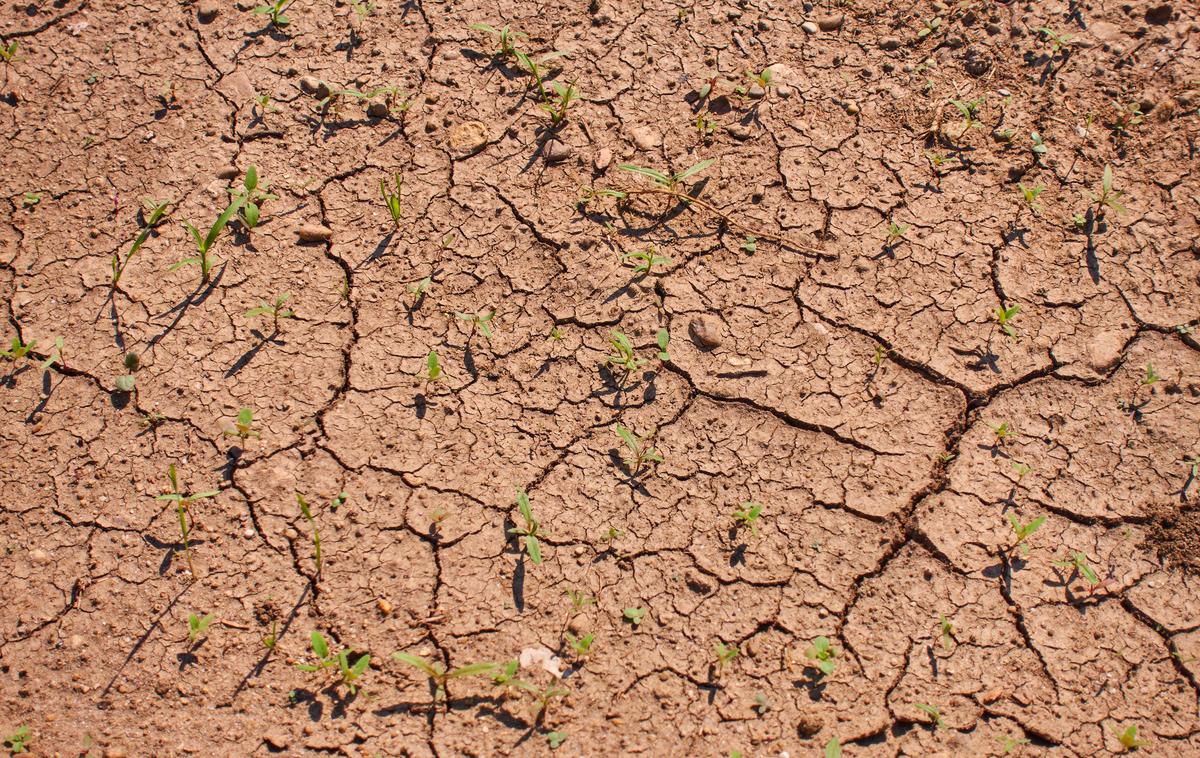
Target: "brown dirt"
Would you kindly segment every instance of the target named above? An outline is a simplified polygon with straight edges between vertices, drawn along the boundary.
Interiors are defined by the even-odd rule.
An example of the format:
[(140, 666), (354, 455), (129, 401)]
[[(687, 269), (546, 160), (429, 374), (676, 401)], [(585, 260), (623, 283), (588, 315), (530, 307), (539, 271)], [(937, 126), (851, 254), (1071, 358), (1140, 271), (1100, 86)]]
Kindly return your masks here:
[[(821, 2), (808, 13), (797, 3), (377, 3), (362, 21), (345, 2), (297, 0), (281, 32), (243, 3), (144, 3), (32, 0), (0, 8), (0, 38), (19, 47), (0, 75), (6, 214), (0, 225), (1, 339), (38, 340), (34, 355), (5, 363), (0, 398), (0, 739), (27, 725), (34, 755), (547, 755), (550, 730), (567, 734), (557, 755), (819, 755), (835, 736), (849, 755), (1101, 755), (1122, 751), (1116, 732), (1137, 725), (1146, 755), (1200, 756), (1200, 608), (1198, 490), (1186, 461), (1200, 453), (1200, 174), (1200, 25), (1189, 2)], [(444, 704), (396, 650), (455, 665), (511, 659), (540, 646), (565, 658), (565, 695), (538, 720), (531, 696), (480, 678), (453, 679)], [(213, 282), (198, 288), (195, 268), (168, 269), (195, 249), (180, 221), (207, 227), (251, 164), (275, 193), (252, 235), (238, 222), (218, 238)], [(553, 135), (523, 72), (470, 23), (519, 28), (522, 50), (570, 52), (549, 64), (554, 81), (575, 82), (582, 96)], [(685, 183), (710, 205), (686, 207), (660, 194), (576, 203), (588, 188), (648, 189), (622, 162), (677, 172), (711, 157), (718, 162)], [(371, 661), (356, 695), (325, 675), (302, 672), (313, 629)], [(108, 262), (137, 236), (143, 197), (173, 200), (171, 212), (111, 289)], [(542, 565), (531, 564), (512, 535), (515, 487), (525, 487), (545, 531)], [(655, 435), (665, 461), (633, 478), (622, 461), (615, 423)], [(362, 91), (395, 85), (407, 110), (347, 97), (321, 112), (304, 77)], [(219, 490), (193, 506), (189, 570), (164, 472), (174, 462), (184, 491)], [(714, 72), (737, 83), (771, 65), (765, 97), (740, 97), (724, 82), (702, 103), (695, 92)], [(604, 365), (613, 330), (629, 335), (645, 365), (626, 378)], [(286, 291), (297, 314), (276, 333), (245, 311)], [(1097, 216), (1091, 200), (1107, 164), (1126, 210)], [(836, 671), (822, 678), (804, 652), (819, 634), (838, 650)], [(397, 172), (403, 179), (402, 223), (394, 228), (377, 190)], [(620, 256), (652, 245), (671, 261), (638, 278)], [(324, 556), (319, 576), (296, 491), (313, 503)], [(496, 308), (491, 342), (452, 314)], [(765, 505), (755, 532), (734, 529), (733, 511), (749, 500)], [(141, 356), (134, 394), (114, 391), (127, 352)], [(1015, 551), (1007, 516), (1047, 522)], [(228, 437), (239, 408), (253, 407), (258, 439)], [(596, 635), (591, 656), (574, 661), (564, 633)], [(217, 618), (198, 644), (188, 642), (189, 613)], [(1100, 584), (1055, 563), (1082, 552)], [(1016, 303), (1016, 340), (1002, 334), (995, 311)], [(419, 378), (433, 349), (447, 375), (431, 386)], [(297, 242), (303, 225), (330, 229), (330, 241)], [(951, 100), (980, 101), (972, 130)], [(714, 664), (716, 642), (740, 651), (723, 671)], [(661, 327), (673, 336), (665, 364), (653, 344)], [(45, 373), (39, 365), (61, 335), (62, 358)], [(434, 281), (417, 304), (406, 288), (429, 275)], [(519, 676), (545, 688), (552, 675), (527, 667)], [(1040, 26), (1071, 37), (1056, 54)], [(1121, 130), (1117, 102), (1140, 109)], [(1031, 211), (1019, 186), (1044, 189)], [(574, 612), (567, 589), (595, 598)], [(942, 729), (917, 704), (938, 707)]]

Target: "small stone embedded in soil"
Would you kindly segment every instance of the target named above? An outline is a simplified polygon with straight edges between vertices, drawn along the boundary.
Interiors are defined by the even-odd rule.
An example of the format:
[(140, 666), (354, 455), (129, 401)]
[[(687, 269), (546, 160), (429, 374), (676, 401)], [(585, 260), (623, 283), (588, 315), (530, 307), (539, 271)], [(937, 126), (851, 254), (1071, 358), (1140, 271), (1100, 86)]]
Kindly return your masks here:
[(843, 26), (845, 19), (843, 14), (822, 17), (817, 20), (817, 26), (821, 31), (830, 32), (838, 30)]
[(226, 166), (219, 169), (216, 174), (217, 178), (225, 180), (231, 180), (237, 178), (240, 174), (238, 167), (230, 165), (232, 166)]
[(1159, 5), (1151, 7), (1145, 11), (1145, 20), (1149, 23), (1157, 25), (1164, 25), (1169, 23), (1173, 15), (1173, 6), (1167, 2)]
[(900, 39), (896, 37), (884, 37), (878, 44), (879, 48), (885, 51), (893, 51), (898, 49), (901, 47), (902, 43)]
[(285, 750), (290, 743), (290, 739), (286, 732), (279, 729), (275, 729), (267, 732), (262, 735), (262, 741), (275, 750)]
[(809, 21), (807, 21), (801, 24), (802, 30), (808, 34), (816, 34), (819, 29), (816, 23)]
[(651, 129), (643, 127), (631, 129), (630, 135), (636, 147), (640, 150), (648, 151), (656, 149), (661, 145), (662, 139), (661, 135)]
[(382, 615), (387, 616), (391, 615), (395, 607), (386, 599), (381, 598), (377, 600), (377, 608)]
[(327, 227), (317, 224), (304, 224), (298, 230), (298, 235), (300, 240), (304, 242), (325, 242), (330, 240), (332, 236), (332, 230)]
[(369, 117), (379, 119), (387, 117), (389, 114), (389, 109), (385, 103), (376, 101), (377, 102), (371, 102), (367, 107), (367, 114)]
[(689, 333), (695, 342), (704, 348), (711, 349), (718, 347), (722, 344), (719, 322), (712, 316), (703, 315), (694, 317), (689, 323)]
[(306, 75), (299, 80), (299, 86), (302, 92), (306, 94), (312, 95), (316, 93), (321, 84), (319, 79), (310, 75)]
[(551, 139), (544, 144), (543, 151), (543, 157), (547, 163), (555, 163), (564, 161), (571, 157), (573, 153), (572, 147), (556, 139)]
[(595, 156), (593, 164), (596, 170), (603, 171), (611, 164), (612, 158), (612, 151), (607, 148), (601, 148)]
[(197, 7), (197, 19), (202, 23), (211, 23), (217, 16), (220, 10), (220, 6), (216, 0), (201, 0)]
[(452, 150), (457, 153), (466, 153), (474, 151), (486, 143), (488, 138), (488, 131), (486, 125), (479, 121), (467, 121), (452, 128), (449, 133), (449, 143)]

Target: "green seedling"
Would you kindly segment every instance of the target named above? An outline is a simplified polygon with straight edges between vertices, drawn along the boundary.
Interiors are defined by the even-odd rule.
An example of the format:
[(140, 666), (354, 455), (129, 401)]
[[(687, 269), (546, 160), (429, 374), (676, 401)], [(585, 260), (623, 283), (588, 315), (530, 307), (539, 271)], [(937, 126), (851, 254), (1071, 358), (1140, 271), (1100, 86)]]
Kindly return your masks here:
[(1013, 461), (1011, 464), (1018, 477), (1018, 483), (1020, 483), (1026, 475), (1030, 473), (1031, 467), (1023, 462)]
[(127, 353), (124, 358), (123, 365), (128, 373), (125, 375), (117, 377), (115, 381), (115, 386), (118, 391), (125, 392), (133, 392), (136, 386), (136, 378), (135, 374), (140, 367), (140, 357), (135, 353)]
[(704, 112), (697, 115), (695, 126), (698, 133), (706, 140), (712, 137), (715, 133), (718, 124)]
[(147, 199), (144, 203), (148, 214), (146, 218), (146, 224), (142, 229), (123, 258), (116, 252), (113, 253), (111, 264), (112, 268), (111, 285), (116, 287), (128, 263), (150, 236), (157, 225), (162, 219), (171, 203), (169, 200), (160, 202)]
[(312, 531), (312, 540), (314, 548), (314, 561), (316, 572), (316, 577), (319, 579), (322, 569), (323, 561), (320, 535), (313, 515), (310, 508), (302, 494), (297, 492), (296, 497), (302, 516), (309, 524)]
[(517, 487), (517, 501), (518, 509), (522, 519), (522, 524), (508, 530), (508, 533), (520, 536), (523, 541), (525, 551), (535, 565), (541, 564), (542, 558), (538, 536), (544, 536), (539, 522), (533, 515), (527, 493), (522, 488)]
[(15, 40), (9, 43), (0, 45), (0, 58), (6, 63), (16, 62), (19, 48), (19, 42)]
[(193, 646), (200, 637), (206, 634), (209, 627), (215, 619), (215, 615), (210, 613), (202, 617), (192, 612), (188, 617), (188, 627), (189, 641)]
[(1076, 213), (1072, 215), (1072, 226), (1078, 231), (1083, 231), (1087, 224), (1086, 214), (1080, 213)]
[(1036, 201), (1045, 188), (1040, 187), (1027, 187), (1018, 182), (1018, 187), (1022, 194), (1025, 203), (1034, 214), (1040, 213), (1042, 206)]
[(1100, 583), (1098, 576), (1089, 564), (1086, 554), (1081, 552), (1069, 552), (1067, 557), (1061, 560), (1053, 562), (1054, 566), (1065, 569), (1069, 569), (1073, 572), (1077, 572), (1089, 585), (1094, 586)]
[(37, 343), (35, 339), (25, 344), (19, 336), (14, 336), (8, 349), (0, 350), (0, 356), (12, 361), (19, 360), (27, 355), (36, 348)]
[(1048, 152), (1048, 148), (1044, 143), (1042, 138), (1038, 132), (1031, 132), (1031, 150), (1034, 155), (1036, 161), (1040, 164), (1043, 156)]
[(573, 82), (566, 85), (556, 81), (552, 81), (548, 84), (554, 95), (547, 95), (539, 107), (546, 112), (550, 120), (551, 128), (557, 128), (565, 122), (570, 104), (579, 99), (579, 92)]
[(615, 352), (606, 359), (606, 364), (622, 369), (627, 377), (633, 372), (638, 370), (646, 362), (636, 357), (631, 343), (628, 337), (621, 332), (615, 331), (611, 333), (610, 342)]
[(511, 681), (512, 685), (529, 693), (536, 701), (537, 707), (534, 713), (535, 723), (543, 720), (552, 700), (556, 698), (564, 698), (569, 695), (570, 691), (555, 684), (551, 684), (545, 688), (540, 688), (528, 682), (518, 679)]
[(262, 641), (265, 648), (269, 651), (274, 651), (278, 641), (278, 621), (272, 618), (271, 626), (271, 630), (268, 634), (263, 636)]
[[(61, 368), (62, 360), (61, 354), (64, 346), (64, 338), (60, 336), (55, 338), (52, 349), (45, 359), (40, 363), (39, 368), (43, 373), (49, 370), (53, 365), (58, 364)], [(31, 345), (34, 344), (31, 340)]]
[(29, 191), (23, 192), (22, 201), (22, 207), (27, 208), (31, 208), (39, 204), (43, 196), (43, 193)]
[[(526, 70), (533, 79), (535, 87), (542, 101), (543, 106), (550, 101), (546, 86), (544, 72), (540, 66), (552, 59), (565, 55), (565, 53), (558, 51), (547, 54), (535, 61), (527, 54), (519, 50), (514, 50), (513, 55), (521, 66)], [(559, 87), (551, 88), (551, 92), (560, 94)], [(562, 116), (564, 117), (568, 103), (562, 107)], [(573, 92), (571, 99), (576, 99), (578, 92)], [(569, 88), (574, 89), (573, 85)]]
[(705, 170), (716, 163), (716, 159), (705, 159), (682, 171), (674, 174), (668, 175), (656, 170), (629, 164), (618, 164), (620, 169), (648, 177), (658, 185), (673, 193), (678, 192), (680, 186), (689, 178)]
[(959, 136), (960, 140), (971, 128), (977, 128), (981, 125), (977, 117), (979, 108), (984, 104), (985, 100), (981, 98), (976, 100), (968, 101), (953, 99), (949, 101), (960, 113), (964, 119), (964, 126), (962, 131)]
[(1144, 377), (1140, 381), (1143, 386), (1150, 386), (1160, 381), (1161, 377), (1155, 370), (1151, 363), (1147, 362)]
[(1132, 751), (1149, 744), (1137, 738), (1138, 728), (1136, 725), (1131, 725), (1122, 731), (1118, 731), (1114, 726), (1113, 731), (1124, 751)]
[(737, 527), (744, 527), (748, 529), (752, 535), (757, 535), (757, 525), (762, 513), (763, 507), (761, 504), (753, 502), (743, 502), (740, 509), (734, 511), (733, 516)]
[(263, 92), (255, 95), (253, 101), (259, 111), (256, 115), (258, 119), (263, 119), (266, 114), (280, 111), (273, 103), (273, 99), (270, 93)]
[(771, 701), (763, 693), (756, 693), (754, 700), (756, 704), (752, 707), (760, 717), (764, 716), (774, 707)]
[(907, 224), (899, 224), (893, 220), (889, 220), (885, 242), (886, 246), (891, 246), (903, 239), (909, 228)]
[(752, 255), (757, 252), (757, 238), (753, 235), (747, 235), (739, 246), (742, 251)]
[(1009, 422), (1003, 422), (999, 425), (991, 428), (995, 437), (995, 444), (999, 446), (1003, 445), (1009, 438), (1015, 435), (1015, 431)]
[(736, 659), (739, 653), (738, 647), (732, 644), (726, 645), (718, 640), (713, 646), (715, 675), (718, 679), (727, 666), (729, 666)]
[(502, 57), (512, 57), (517, 52), (516, 45), (519, 40), (527, 39), (528, 35), (522, 32), (514, 30), (507, 26), (497, 29), (485, 23), (470, 24), (470, 29), (485, 32), (497, 39), (499, 47), (495, 54)]
[(225, 436), (235, 436), (244, 441), (251, 437), (260, 438), (261, 436), (260, 432), (253, 429), (254, 418), (252, 409), (248, 407), (244, 407), (239, 409), (234, 428), (224, 430)]
[(928, 715), (933, 726), (937, 729), (945, 728), (946, 725), (940, 713), (940, 709), (936, 706), (919, 703), (914, 703), (914, 707)]
[(495, 664), (495, 668), (491, 673), (492, 682), (497, 686), (502, 687), (509, 687), (517, 677), (520, 665), (519, 660), (514, 659), (503, 663)]
[(1096, 214), (1099, 218), (1103, 216), (1107, 207), (1119, 214), (1127, 210), (1119, 201), (1125, 192), (1113, 189), (1113, 174), (1111, 165), (1106, 165), (1103, 171), (1101, 185), (1101, 192), (1097, 194), (1088, 193), (1092, 200), (1096, 205)]
[(824, 752), (825, 758), (842, 758), (842, 749), (840, 741), (837, 737), (832, 737), (826, 744)]
[(813, 640), (811, 645), (805, 650), (804, 656), (813, 661), (823, 675), (828, 676), (834, 673), (837, 665), (834, 659), (839, 653), (826, 636), (818, 636)]
[(667, 328), (662, 328), (657, 331), (656, 338), (656, 343), (659, 349), (658, 356), (659, 360), (665, 363), (670, 362), (671, 359), (668, 351), (668, 347), (670, 342), (670, 336)]
[(654, 247), (651, 245), (648, 249), (644, 250), (627, 253), (621, 256), (622, 261), (634, 260), (633, 270), (635, 275), (651, 275), (655, 266), (669, 265), (672, 261), (669, 257), (656, 255)]
[(275, 0), (275, 2), (253, 8), (251, 13), (262, 15), (267, 15), (271, 25), (280, 28), (287, 26), (291, 21), (282, 13), (291, 5), (293, 0)]
[(924, 21), (921, 29), (917, 33), (918, 39), (922, 39), (938, 32), (941, 26), (941, 19), (935, 16), (934, 18)]
[(1049, 28), (1044, 26), (1036, 29), (1037, 32), (1041, 33), (1046, 40), (1051, 45), (1052, 54), (1057, 54), (1061, 51), (1067, 48), (1071, 41), (1071, 37), (1064, 34), (1060, 34)]
[(335, 512), (348, 501), (349, 495), (345, 492), (340, 492), (330, 501), (330, 510)]
[(1029, 738), (1016, 738), (1006, 735), (996, 737), (1003, 749), (1003, 754), (1008, 754), (1014, 749), (1023, 745), (1030, 744)]
[(424, 673), (435, 686), (435, 699), (446, 697), (446, 687), (450, 680), (470, 676), (490, 675), (501, 665), (493, 662), (482, 662), (448, 670), (442, 662), (438, 661), (430, 662), (418, 656), (402, 652), (394, 652), (392, 658), (413, 667)]
[(254, 231), (260, 219), (261, 207), (266, 201), (278, 199), (277, 197), (266, 192), (268, 185), (265, 181), (260, 183), (256, 167), (252, 165), (248, 168), (241, 188), (229, 190), (234, 199), (240, 199), (242, 204), (239, 217), (248, 231)]
[(482, 334), (490, 342), (494, 336), (490, 324), (497, 310), (493, 309), (489, 311), (473, 313), (459, 312), (455, 312), (454, 315), (457, 319), (471, 323), (472, 334), (476, 331)]
[(21, 725), (11, 734), (4, 738), (3, 744), (13, 755), (27, 752), (28, 746), (32, 740), (31, 733), (29, 727), (25, 725)]
[(438, 381), (443, 375), (437, 352), (432, 349), (426, 358), (426, 371), (423, 377), (427, 383), (432, 383)]
[(397, 173), (393, 176), (395, 188), (394, 192), (390, 191), (385, 180), (380, 178), (380, 189), (382, 198), (391, 218), (398, 229), (401, 223), (401, 214), (402, 206), (401, 202), (402, 190), (402, 181), (400, 173)]
[(594, 640), (594, 634), (589, 633), (579, 637), (577, 637), (569, 632), (565, 632), (565, 638), (570, 648), (577, 658), (581, 659), (586, 657), (590, 653), (590, 649)]
[(1002, 305), (997, 308), (996, 313), (997, 324), (1006, 335), (1015, 340), (1018, 336), (1015, 328), (1012, 324), (1013, 319), (1020, 311), (1020, 304), (1015, 304), (1007, 308)]
[(568, 588), (566, 593), (571, 603), (572, 607), (574, 613), (580, 613), (586, 606), (594, 605), (596, 601), (594, 597), (590, 596), (579, 590)]
[(947, 619), (945, 615), (939, 613), (939, 625), (943, 648), (949, 650), (952, 646), (954, 640), (955, 628), (953, 624)]
[(623, 618), (629, 621), (634, 628), (638, 627), (643, 621), (647, 610), (637, 606), (623, 609)]
[(220, 492), (215, 490), (184, 494), (180, 489), (178, 484), (176, 468), (173, 463), (169, 465), (167, 474), (171, 487), (171, 492), (157, 495), (155, 500), (173, 502), (176, 506), (181, 536), (181, 541), (192, 577), (196, 576), (189, 544), (190, 524), (194, 524), (194, 519), (191, 515), (190, 510), (191, 505), (200, 500), (216, 497)]
[(405, 285), (407, 292), (412, 296), (414, 308), (426, 294), (432, 282), (432, 276), (430, 275), (414, 283)]
[(271, 316), (273, 327), (273, 333), (278, 334), (280, 330), (279, 321), (282, 319), (295, 318), (295, 311), (284, 306), (290, 298), (290, 293), (285, 293), (276, 297), (271, 304), (260, 298), (259, 305), (246, 311), (245, 318), (254, 318), (267, 315)]
[(545, 735), (547, 739), (549, 747), (552, 749), (556, 749), (564, 743), (567, 738), (567, 733), (560, 731), (551, 731)]
[(1185, 458), (1183, 462), (1186, 465), (1190, 467), (1190, 475), (1193, 480), (1200, 478), (1200, 453), (1190, 458)]
[(229, 222), (239, 211), (245, 198), (239, 196), (234, 198), (230, 205), (224, 210), (212, 225), (206, 235), (201, 237), (199, 230), (188, 222), (182, 222), (191, 234), (196, 244), (198, 255), (178, 262), (169, 267), (173, 271), (188, 265), (199, 265), (201, 272), (201, 283), (205, 285), (209, 281), (210, 273), (214, 263), (210, 254), (213, 246), (220, 234)]
[(651, 463), (659, 463), (664, 460), (658, 450), (649, 442), (656, 433), (656, 429), (652, 429), (644, 435), (638, 435), (632, 430), (618, 423), (615, 426), (615, 431), (625, 445), (628, 451), (623, 460), (630, 472), (631, 476), (635, 477), (642, 471), (644, 466)]
[(334, 653), (325, 637), (319, 631), (313, 630), (310, 640), (313, 655), (318, 661), (314, 664), (295, 664), (298, 670), (306, 672), (318, 672), (328, 669), (335, 669), (341, 678), (341, 682), (353, 696), (359, 687), (357, 682), (368, 670), (370, 663), (370, 654), (364, 654), (358, 657), (353, 664), (350, 664), (350, 657), (354, 651), (343, 649)]
[(1028, 555), (1028, 538), (1038, 530), (1047, 520), (1047, 516), (1040, 516), (1023, 525), (1013, 513), (1008, 513), (1008, 520), (1014, 536), (1014, 541), (1009, 549), (1010, 551), (1019, 547), (1023, 555)]
[(375, 11), (375, 3), (371, 2), (363, 2), (360, 0), (351, 0), (351, 5), (353, 10), (361, 23)]
[(1123, 104), (1118, 100), (1113, 103), (1116, 110), (1117, 114), (1112, 124), (1112, 130), (1119, 134), (1127, 133), (1130, 127), (1141, 124), (1144, 120), (1145, 115), (1141, 109), (1140, 104), (1136, 101), (1127, 104)]

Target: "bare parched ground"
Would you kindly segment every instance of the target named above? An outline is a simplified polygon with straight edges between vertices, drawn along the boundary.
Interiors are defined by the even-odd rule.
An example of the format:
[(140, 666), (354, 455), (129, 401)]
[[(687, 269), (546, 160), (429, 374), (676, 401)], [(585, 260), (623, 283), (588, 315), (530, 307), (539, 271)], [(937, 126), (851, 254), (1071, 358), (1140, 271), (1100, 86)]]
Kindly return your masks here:
[[(249, 2), (20, 1), (1, 8), (4, 219), (0, 226), (4, 361), (0, 361), (0, 737), (37, 755), (504, 755), (821, 756), (950, 755), (1200, 755), (1200, 522), (1195, 475), (1200, 449), (1200, 160), (1200, 27), (1194, 2), (763, 2), (337, 2), (296, 0), (276, 26)], [(233, 218), (212, 242), (210, 281), (201, 282), (188, 221), (205, 234), (255, 166), (260, 218)], [(445, 668), (522, 660), (449, 678), (444, 695), (399, 651)], [(329, 643), (329, 668), (307, 672), (314, 629)], [(523, 537), (516, 489), (528, 492), (538, 542)], [(517, 56), (473, 23), (512, 28)], [(617, 434), (617, 425), (644, 440), (640, 464)], [(247, 312), (286, 294), (280, 320)], [(578, 94), (556, 127), (550, 118), (567, 87)], [(401, 184), (395, 224), (380, 194)], [(625, 368), (613, 360), (621, 334), (633, 348)], [(170, 201), (157, 224), (143, 200)], [(654, 250), (650, 272), (626, 254)]]

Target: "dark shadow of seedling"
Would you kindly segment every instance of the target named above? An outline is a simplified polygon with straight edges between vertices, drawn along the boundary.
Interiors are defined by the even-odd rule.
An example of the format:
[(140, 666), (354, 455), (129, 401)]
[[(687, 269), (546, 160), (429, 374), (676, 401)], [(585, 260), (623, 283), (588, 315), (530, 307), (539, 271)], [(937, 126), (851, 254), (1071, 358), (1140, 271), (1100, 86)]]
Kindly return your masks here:
[(610, 448), (607, 452), (610, 460), (619, 473), (626, 484), (637, 493), (650, 498), (650, 493), (639, 479), (644, 475), (645, 471), (634, 472), (616, 448)]
[(414, 406), (416, 418), (419, 420), (423, 420), (426, 416), (429, 405), (428, 399), (424, 393), (419, 393), (414, 396)]
[(734, 547), (731, 553), (729, 561), (730, 568), (746, 563), (746, 553), (749, 546), (745, 543), (740, 543)]
[(292, 689), (288, 694), (288, 707), (291, 709), (302, 706), (306, 707), (308, 718), (315, 723), (320, 721), (324, 712), (324, 706), (320, 701), (316, 693), (305, 688)]
[(177, 653), (176, 657), (179, 664), (178, 669), (179, 672), (184, 672), (188, 666), (196, 665), (199, 663), (198, 652), (207, 642), (207, 637), (202, 637), (195, 642), (185, 651)]
[[(182, 542), (172, 542), (162, 541), (148, 534), (142, 534), (143, 541), (154, 549), (165, 551), (162, 559), (158, 568), (158, 574), (163, 577), (170, 571), (176, 555), (184, 552), (184, 546)], [(189, 539), (189, 545), (193, 547), (204, 544), (208, 541), (200, 537), (200, 539)]]
[[(130, 661), (139, 653), (155, 630), (160, 628), (163, 619), (171, 613), (174, 607), (187, 591), (191, 588), (192, 584), (188, 583), (175, 596), (171, 598), (165, 606), (152, 621), (145, 631), (135, 642), (123, 660), (113, 673), (110, 679), (102, 690), (98, 699), (103, 707), (108, 695)], [(73, 587), (71, 599), (72, 607), (76, 601), (76, 591)]]
[(152, 348), (160, 341), (172, 332), (177, 325), (181, 322), (190, 307), (202, 305), (220, 283), (227, 268), (227, 263), (222, 263), (207, 283), (200, 283), (194, 291), (186, 296), (177, 304), (154, 318), (161, 318), (171, 314), (175, 314), (173, 319), (157, 334), (151, 337), (147, 342), (147, 349)]
[(275, 331), (269, 334), (265, 334), (257, 329), (252, 329), (251, 334), (257, 339), (256, 343), (236, 360), (224, 374), (224, 378), (231, 378), (241, 371), (254, 359), (263, 348), (269, 345), (278, 346), (286, 346), (287, 342), (279, 338), (279, 333)]
[[(396, 232), (393, 230), (383, 237), (373, 250), (354, 270), (357, 271), (381, 258), (387, 250), (395, 236)], [(419, 305), (413, 307), (419, 309)], [(423, 293), (421, 298), (423, 300)]]
[(812, 702), (820, 702), (827, 687), (827, 683), (824, 676), (820, 670), (813, 666), (805, 666), (802, 671), (803, 679), (797, 680), (793, 680), (793, 686), (797, 689), (802, 689), (806, 691), (809, 698)]

